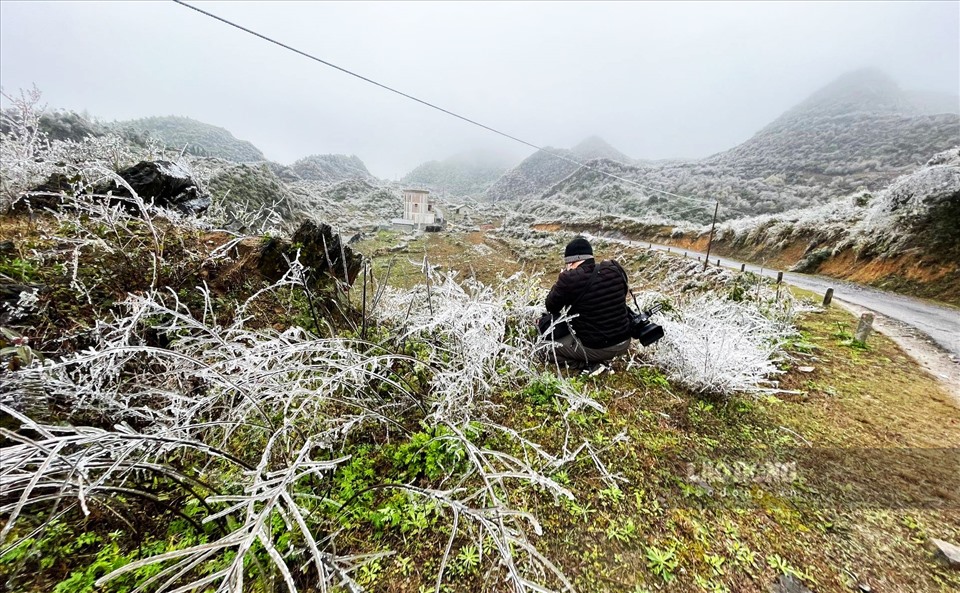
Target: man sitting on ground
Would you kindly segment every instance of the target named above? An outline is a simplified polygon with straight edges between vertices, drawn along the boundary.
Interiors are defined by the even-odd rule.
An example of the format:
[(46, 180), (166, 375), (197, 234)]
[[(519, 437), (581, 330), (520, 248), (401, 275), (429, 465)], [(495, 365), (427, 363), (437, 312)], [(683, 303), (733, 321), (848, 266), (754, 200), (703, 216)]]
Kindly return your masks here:
[(543, 338), (553, 340), (548, 351), (548, 357), (573, 368), (586, 368), (607, 361), (627, 351), (630, 345), (629, 324), (626, 302), (628, 289), (624, 270), (616, 261), (608, 260), (596, 263), (590, 243), (584, 237), (577, 237), (566, 246), (564, 254), (565, 270), (560, 273), (558, 279), (546, 298), (546, 308), (555, 319), (565, 307), (569, 307), (568, 315), (577, 316), (569, 322), (573, 332), (557, 331), (552, 335), (548, 331)]

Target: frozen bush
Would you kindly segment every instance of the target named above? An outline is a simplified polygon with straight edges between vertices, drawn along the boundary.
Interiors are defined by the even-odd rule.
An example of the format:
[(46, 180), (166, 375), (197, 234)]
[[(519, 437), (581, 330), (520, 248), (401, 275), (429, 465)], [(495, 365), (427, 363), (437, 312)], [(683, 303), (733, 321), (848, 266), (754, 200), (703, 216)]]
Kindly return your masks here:
[(664, 327), (665, 335), (649, 352), (649, 358), (652, 363), (666, 370), (671, 381), (684, 386), (698, 393), (728, 395), (739, 392), (754, 392), (775, 391), (775, 383), (771, 382), (771, 377), (779, 373), (776, 364), (780, 344), (789, 335), (787, 319), (770, 319), (751, 304), (739, 303), (704, 294), (678, 305), (672, 313), (655, 319)]

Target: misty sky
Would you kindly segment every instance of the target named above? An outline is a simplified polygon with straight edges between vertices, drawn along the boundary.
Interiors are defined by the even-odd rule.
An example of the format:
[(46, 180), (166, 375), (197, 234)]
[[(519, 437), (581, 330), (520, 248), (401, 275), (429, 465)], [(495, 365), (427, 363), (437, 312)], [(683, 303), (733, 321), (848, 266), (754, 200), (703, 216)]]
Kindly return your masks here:
[[(870, 66), (885, 71), (905, 89), (960, 93), (960, 2), (846, 3), (711, 3), (434, 2), (412, 3), (202, 2), (202, 7), (302, 50), (537, 144), (567, 148), (595, 133), (633, 158), (703, 157), (735, 146), (823, 85), (849, 70)], [(355, 153), (379, 177), (397, 178), (421, 162), (476, 148), (508, 152), (519, 159), (531, 150), (269, 44), (172, 2), (0, 2), (0, 82), (7, 94), (36, 83), (50, 108), (83, 109), (104, 120), (178, 114), (227, 128), (239, 138), (253, 142), (270, 159), (286, 164), (312, 153)]]

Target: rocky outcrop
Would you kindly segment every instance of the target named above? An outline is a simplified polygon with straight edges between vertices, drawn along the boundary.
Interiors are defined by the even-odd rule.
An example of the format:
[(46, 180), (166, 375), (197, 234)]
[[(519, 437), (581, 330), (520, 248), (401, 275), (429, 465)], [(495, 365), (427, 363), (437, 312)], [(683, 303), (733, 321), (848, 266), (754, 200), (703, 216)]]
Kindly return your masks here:
[(60, 210), (63, 194), (72, 194), (75, 190), (75, 183), (79, 180), (60, 173), (53, 173), (45, 182), (27, 192), (12, 204), (10, 210), (10, 214), (25, 214), (31, 211)]
[(335, 278), (340, 281), (352, 285), (360, 270), (363, 258), (358, 254), (327, 224), (304, 221), (294, 234), (291, 241), (272, 237), (260, 247), (256, 266), (261, 275), (272, 281), (279, 280), (289, 269), (289, 263), (299, 256), (299, 262), (309, 269), (307, 276), (315, 286), (322, 286), (328, 283), (328, 278)]
[(960, 570), (960, 546), (955, 545), (945, 541), (934, 538), (931, 538), (930, 543), (935, 550), (938, 559), (954, 569)]
[[(185, 214), (201, 214), (207, 210), (211, 203), (209, 195), (204, 194), (189, 173), (182, 167), (172, 162), (171, 161), (144, 161), (120, 171), (119, 175), (144, 201), (151, 202), (156, 206), (180, 211)], [(128, 188), (120, 184), (113, 183), (108, 189), (115, 196), (133, 197)]]
[(804, 585), (799, 579), (791, 575), (780, 575), (774, 583), (769, 588), (770, 593), (811, 593), (811, 590)]
[[(206, 211), (211, 204), (210, 196), (205, 194), (186, 170), (174, 162), (162, 161), (144, 161), (122, 170), (118, 174), (125, 183), (113, 181), (85, 190), (96, 199), (107, 199), (135, 209), (130, 200), (134, 197), (131, 189), (146, 203), (159, 207), (178, 211), (184, 214), (199, 215)], [(76, 190), (79, 179), (56, 172), (44, 183), (28, 192), (13, 204), (10, 212), (19, 213), (49, 209), (58, 210), (63, 206), (63, 195), (72, 195)]]

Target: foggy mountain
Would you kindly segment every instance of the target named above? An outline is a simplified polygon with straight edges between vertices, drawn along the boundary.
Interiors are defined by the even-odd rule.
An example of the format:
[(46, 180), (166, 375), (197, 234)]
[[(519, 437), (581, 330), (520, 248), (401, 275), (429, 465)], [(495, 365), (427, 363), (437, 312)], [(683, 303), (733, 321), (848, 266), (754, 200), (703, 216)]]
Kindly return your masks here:
[(400, 182), (410, 185), (421, 185), (434, 191), (457, 197), (477, 196), (483, 193), (509, 169), (517, 164), (515, 158), (494, 152), (476, 150), (461, 153), (440, 161), (428, 161), (418, 166), (403, 177)]
[[(924, 164), (930, 156), (960, 144), (960, 117), (951, 113), (925, 115), (933, 103), (917, 104), (916, 96), (902, 91), (887, 77), (875, 71), (858, 71), (842, 77), (819, 90), (738, 146), (708, 158), (691, 162), (627, 164), (603, 160), (592, 165), (643, 185), (677, 194), (722, 202), (727, 217), (776, 212), (822, 203), (860, 188), (879, 189), (900, 175)], [(540, 194), (545, 202), (562, 202), (576, 207), (630, 215), (657, 214), (680, 217), (697, 204), (659, 196), (655, 193), (581, 168)], [(499, 197), (530, 198), (530, 192), (516, 192)], [(545, 208), (534, 204), (525, 204), (527, 211)], [(701, 220), (706, 212), (697, 212), (696, 219)]]
[(334, 183), (350, 179), (360, 179), (373, 182), (376, 178), (369, 172), (361, 159), (355, 155), (329, 154), (307, 156), (293, 163), (290, 168), (296, 175), (305, 180), (327, 183)]
[(918, 106), (917, 96), (904, 92), (888, 77), (874, 70), (861, 70), (844, 75), (785, 113), (746, 142), (731, 150), (709, 158), (707, 162), (734, 167), (746, 176), (753, 177), (785, 173), (789, 182), (817, 176), (862, 176), (866, 185), (875, 187), (878, 179), (888, 181), (899, 174), (923, 164), (929, 156), (960, 143), (960, 120), (955, 113), (925, 114), (933, 104), (930, 100)]
[(235, 162), (251, 162), (264, 161), (265, 157), (261, 151), (250, 142), (235, 138), (232, 133), (223, 128), (197, 121), (187, 117), (173, 116), (151, 117), (134, 120), (114, 122), (108, 126), (126, 137), (142, 140), (148, 137), (158, 140), (166, 147), (176, 151), (185, 150), (187, 154), (220, 158)]
[(548, 147), (544, 150), (538, 151), (507, 172), (487, 190), (485, 197), (493, 201), (540, 196), (552, 186), (576, 171), (579, 167), (576, 163), (553, 156), (551, 153), (566, 157), (582, 163), (596, 159), (604, 159), (624, 163), (633, 163), (631, 159), (598, 137), (591, 136), (569, 150)]

